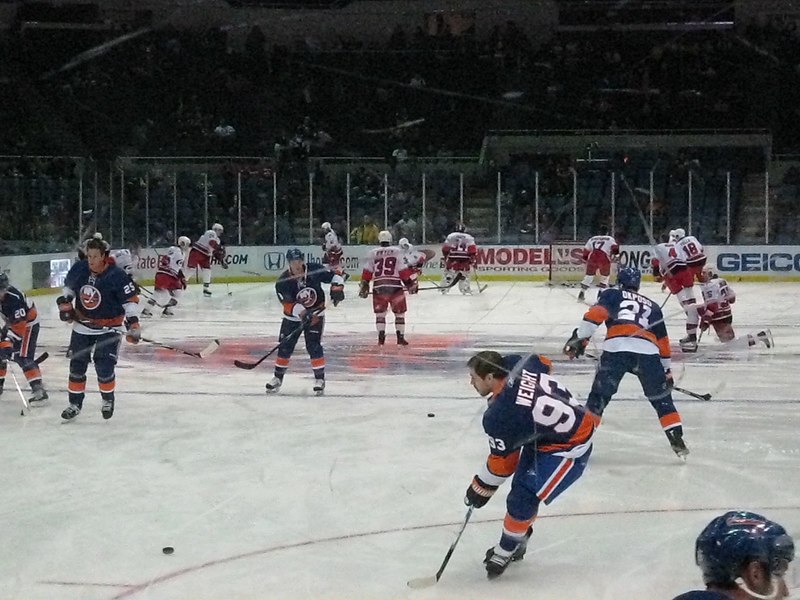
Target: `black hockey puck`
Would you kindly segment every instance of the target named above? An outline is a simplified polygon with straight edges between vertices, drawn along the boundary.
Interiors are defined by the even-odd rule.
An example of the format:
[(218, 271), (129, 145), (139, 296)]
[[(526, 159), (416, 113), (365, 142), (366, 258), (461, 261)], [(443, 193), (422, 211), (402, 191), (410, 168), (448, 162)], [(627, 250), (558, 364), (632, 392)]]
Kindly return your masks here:
[(162, 548), (162, 553), (166, 555), (168, 555), (173, 554), (174, 550), (174, 548), (170, 546), (165, 546), (167, 547)]
[(426, 415), (430, 418), (435, 417), (435, 414), (433, 413), (429, 413)]

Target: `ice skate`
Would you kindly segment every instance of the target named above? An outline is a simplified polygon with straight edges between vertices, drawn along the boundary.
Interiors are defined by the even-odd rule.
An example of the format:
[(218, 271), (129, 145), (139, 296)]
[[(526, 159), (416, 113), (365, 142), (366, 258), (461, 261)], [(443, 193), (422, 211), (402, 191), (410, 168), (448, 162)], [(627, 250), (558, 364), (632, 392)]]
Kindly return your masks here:
[(697, 352), (698, 346), (697, 338), (695, 334), (690, 334), (685, 337), (681, 339), (679, 343), (681, 348), (682, 352), (688, 353), (692, 353)]
[(324, 394), (325, 386), (325, 379), (316, 379), (314, 383), (313, 390), (316, 396), (321, 396)]
[(672, 429), (665, 432), (668, 439), (673, 450), (679, 458), (685, 460), (687, 455), (689, 454), (689, 450), (685, 444), (682, 437), (682, 433), (674, 429)]
[(385, 331), (379, 331), (378, 334), (378, 344), (380, 345), (384, 345), (385, 343), (386, 334)]
[(204, 297), (211, 297), (212, 295), (212, 293), (208, 286), (208, 284), (204, 284), (203, 293)]
[(282, 385), (282, 379), (276, 376), (271, 379), (270, 381), (265, 384), (267, 394), (272, 394), (277, 393), (280, 389)]
[(104, 419), (108, 420), (113, 416), (114, 412), (114, 399), (104, 399), (102, 405), (101, 409), (101, 413)]
[(498, 577), (503, 574), (507, 567), (513, 561), (513, 553), (506, 555), (497, 553), (497, 547), (493, 547), (488, 549), (485, 556), (484, 562), (488, 578), (493, 579)]
[(70, 404), (67, 408), (63, 410), (61, 414), (61, 418), (65, 421), (69, 421), (73, 419), (79, 415), (81, 411), (81, 408), (74, 404)]
[(0, 380), (0, 396), (2, 396), (4, 387), (4, 380)]
[(408, 344), (407, 340), (405, 339), (404, 334), (398, 331), (399, 332), (396, 332), (397, 339), (397, 343), (398, 345), (407, 346)]
[(764, 344), (767, 348), (771, 348), (774, 346), (774, 342), (771, 330), (768, 329), (761, 331), (756, 334), (756, 339)]
[(471, 285), (469, 281), (464, 279), (460, 279), (458, 283), (458, 288), (462, 295), (472, 295)]
[(162, 316), (166, 316), (168, 317), (173, 316), (176, 314), (171, 310), (172, 309), (168, 306), (164, 308), (162, 312)]
[(142, 317), (152, 317), (154, 314), (150, 311), (148, 307), (144, 307), (141, 312), (140, 315)]
[(524, 538), (517, 547), (513, 553), (511, 557), (512, 562), (520, 561), (523, 560), (526, 553), (528, 541), (532, 535), (533, 531), (532, 526), (529, 526), (527, 530)]
[(33, 394), (28, 401), (31, 406), (43, 406), (47, 404), (49, 397), (46, 391), (43, 387), (41, 383), (42, 382), (38, 382), (31, 385)]

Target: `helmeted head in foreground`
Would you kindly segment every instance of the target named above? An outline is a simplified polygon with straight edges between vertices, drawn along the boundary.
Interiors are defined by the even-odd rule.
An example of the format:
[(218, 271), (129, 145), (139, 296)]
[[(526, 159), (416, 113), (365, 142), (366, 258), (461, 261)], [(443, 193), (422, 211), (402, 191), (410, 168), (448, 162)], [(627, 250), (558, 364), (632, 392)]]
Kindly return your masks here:
[(781, 525), (755, 513), (744, 511), (730, 511), (712, 520), (698, 536), (695, 546), (695, 562), (700, 568), (706, 585), (726, 589), (741, 589), (752, 597), (764, 600), (786, 597), (786, 585), (783, 579), (789, 565), (794, 558), (794, 542)]
[(641, 282), (641, 273), (637, 268), (628, 266), (620, 269), (617, 276), (617, 283), (621, 288), (635, 291), (639, 290)]

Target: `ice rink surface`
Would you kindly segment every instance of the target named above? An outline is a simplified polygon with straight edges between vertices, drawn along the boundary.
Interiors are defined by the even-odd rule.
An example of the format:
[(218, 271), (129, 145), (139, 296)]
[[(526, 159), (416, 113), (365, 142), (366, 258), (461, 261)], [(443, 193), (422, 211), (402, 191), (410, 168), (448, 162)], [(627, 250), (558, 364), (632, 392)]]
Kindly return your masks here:
[[(681, 355), (676, 342), (683, 334), (683, 315), (674, 297), (664, 307), (676, 355), (673, 369), (678, 386), (714, 396), (708, 403), (675, 394), (691, 453), (685, 465), (675, 457), (635, 379), (629, 375), (605, 414), (585, 476), (552, 504), (541, 509), (526, 558), (495, 581), (487, 581), (482, 563), (484, 551), (499, 540), (508, 484), (474, 514), (439, 584), (421, 591), (407, 588), (408, 579), (435, 574), (465, 515), (462, 495), (489, 450), (479, 419), (485, 403), (469, 385), (465, 362), (474, 350), (539, 351), (555, 358), (555, 375), (581, 399), (587, 396), (595, 369), (588, 358), (570, 363), (559, 351), (587, 307), (574, 301), (575, 291), (529, 283), (490, 282), (484, 293), (470, 297), (427, 291), (410, 298), (406, 348), (395, 346), (390, 317), (388, 345), (377, 347), (370, 302), (357, 298), (357, 283), (348, 284), (346, 302), (328, 310), (325, 338), (329, 382), (324, 398), (311, 396), (312, 373), (301, 339), (280, 395), (266, 397), (263, 384), (272, 374), (272, 358), (251, 372), (234, 368), (233, 359), (254, 360), (275, 345), (281, 312), (271, 284), (214, 284), (214, 298), (204, 299), (193, 285), (174, 317), (145, 321), (145, 336), (198, 351), (216, 337), (221, 349), (204, 361), (142, 343), (135, 347), (124, 343), (117, 374), (117, 410), (111, 421), (103, 421), (92, 370), (83, 413), (72, 423), (62, 424), (59, 414), (66, 405), (68, 327), (59, 322), (53, 296), (34, 298), (43, 316), (40, 350), (52, 355), (42, 366), (51, 404), (20, 417), (21, 402), (9, 375), (0, 404), (0, 598), (17, 600), (206, 599), (479, 599), (486, 600), (669, 599), (702, 583), (692, 555), (695, 536), (712, 517), (730, 509), (754, 509), (800, 533), (800, 441), (798, 284), (732, 283), (739, 296), (734, 309), (737, 334), (770, 327), (777, 347), (730, 350), (707, 333), (696, 355)], [(660, 303), (665, 297), (654, 283), (642, 289)]]

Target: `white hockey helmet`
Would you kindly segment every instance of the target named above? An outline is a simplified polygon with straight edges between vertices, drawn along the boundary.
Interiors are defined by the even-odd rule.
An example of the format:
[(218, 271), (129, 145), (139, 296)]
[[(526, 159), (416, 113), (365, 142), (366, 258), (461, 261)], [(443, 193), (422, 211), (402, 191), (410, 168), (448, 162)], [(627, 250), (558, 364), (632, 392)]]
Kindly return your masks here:
[(411, 246), (411, 245), (408, 239), (404, 237), (399, 240), (398, 245), (402, 250), (408, 250)]
[(324, 231), (328, 231), (332, 230), (332, 228), (330, 222), (324, 222), (323, 224), (322, 222), (321, 229)]
[(214, 232), (218, 234), (218, 235), (224, 232), (224, 228), (223, 227), (220, 223), (214, 223), (211, 228)]
[(393, 240), (392, 233), (387, 230), (381, 230), (378, 235), (378, 239), (379, 243), (384, 244), (391, 244)]
[(670, 231), (669, 236), (671, 242), (676, 242), (685, 237), (686, 235), (685, 230), (681, 228), (677, 228)]
[(180, 236), (177, 241), (177, 245), (182, 249), (184, 249), (190, 246), (191, 244), (191, 239), (186, 236)]
[(713, 269), (710, 265), (705, 265), (701, 271), (699, 278), (701, 282), (705, 283), (711, 280), (716, 277), (716, 275)]

